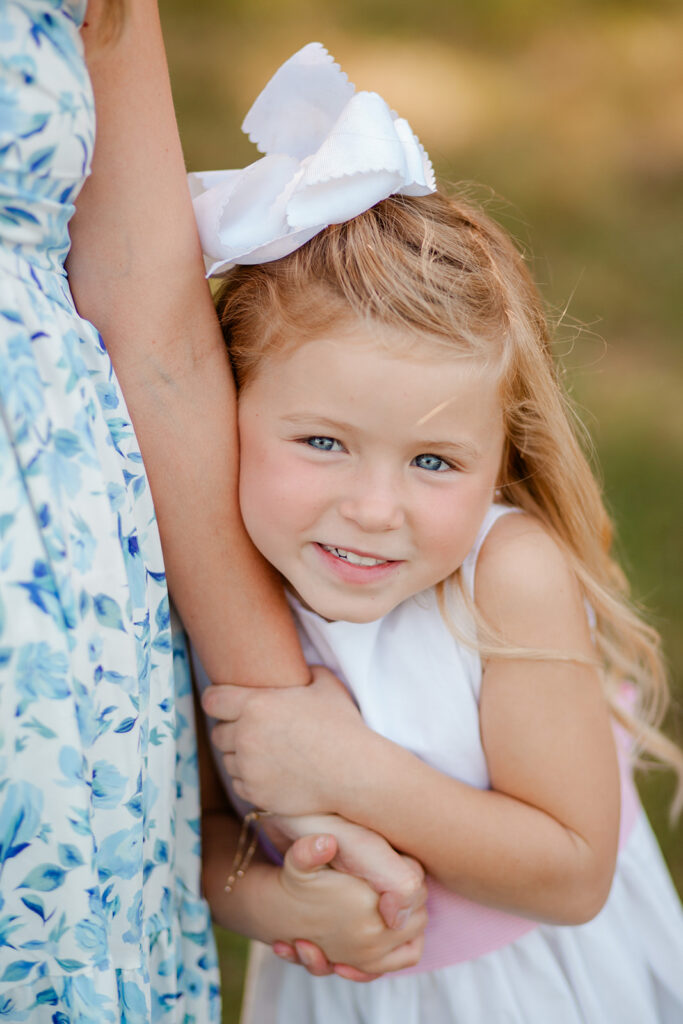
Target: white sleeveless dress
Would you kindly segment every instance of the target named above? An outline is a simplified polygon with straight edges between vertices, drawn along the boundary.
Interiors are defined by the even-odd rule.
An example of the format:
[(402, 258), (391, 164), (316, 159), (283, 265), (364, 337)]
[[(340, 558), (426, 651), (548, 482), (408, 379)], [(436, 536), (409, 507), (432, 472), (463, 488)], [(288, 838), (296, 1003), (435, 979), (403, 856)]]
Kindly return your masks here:
[[(611, 892), (605, 907), (593, 921), (580, 926), (539, 925), (493, 951), (439, 969), (390, 974), (368, 984), (356, 984), (334, 976), (314, 979), (304, 969), (280, 961), (265, 945), (253, 945), (241, 1024), (550, 1024), (681, 1024), (683, 1020), (683, 916), (680, 904), (647, 821), (641, 811), (622, 847)], [(482, 667), (477, 654), (456, 642), (440, 615), (433, 590), (407, 600), (380, 621), (363, 624), (327, 622), (296, 604), (295, 609), (308, 661), (326, 664), (348, 685), (369, 727), (407, 748), (438, 769), (479, 788), (488, 788), (489, 778), (479, 730), (478, 701)], [(472, 590), (477, 554), (492, 524), (510, 509), (493, 505), (462, 570), (465, 584)], [(429, 892), (436, 922), (442, 901), (435, 885)], [(428, 956), (442, 962), (444, 950), (433, 950)], [(426, 936), (426, 949), (430, 948), (431, 923)]]

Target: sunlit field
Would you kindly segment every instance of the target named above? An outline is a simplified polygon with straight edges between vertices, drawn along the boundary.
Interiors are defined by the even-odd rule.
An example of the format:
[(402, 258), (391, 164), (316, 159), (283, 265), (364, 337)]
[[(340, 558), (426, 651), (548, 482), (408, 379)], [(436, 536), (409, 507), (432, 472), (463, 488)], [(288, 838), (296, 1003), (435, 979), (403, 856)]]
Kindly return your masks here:
[[(683, 383), (681, 247), (683, 219), (683, 11), (678, 3), (655, 0), (570, 0), (559, 6), (532, 0), (485, 0), (459, 5), (450, 0), (363, 0), (160, 0), (173, 87), (188, 170), (243, 166), (259, 156), (238, 128), (253, 99), (279, 64), (307, 41), (323, 41), (358, 87), (376, 90), (414, 126), (444, 182), (463, 183), (512, 231), (527, 255), (547, 302), (570, 389), (592, 436), (609, 507), (616, 523), (617, 549), (631, 579), (635, 596), (664, 635), (676, 708), (667, 723), (670, 734), (682, 740), (683, 666)], [(683, 826), (670, 830), (666, 812), (673, 785), (663, 772), (640, 779), (642, 795), (679, 890), (683, 893)], [(237, 1022), (245, 943), (237, 937), (221, 935), (225, 1022)]]

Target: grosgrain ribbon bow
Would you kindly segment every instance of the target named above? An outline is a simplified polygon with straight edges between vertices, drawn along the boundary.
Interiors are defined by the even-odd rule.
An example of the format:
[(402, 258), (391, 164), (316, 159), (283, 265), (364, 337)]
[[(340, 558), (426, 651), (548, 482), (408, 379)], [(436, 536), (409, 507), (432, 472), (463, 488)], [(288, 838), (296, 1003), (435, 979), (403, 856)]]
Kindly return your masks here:
[(394, 193), (420, 197), (435, 191), (435, 178), (430, 160), (406, 120), (398, 117), (377, 93), (358, 92), (321, 43), (308, 43), (280, 67), (252, 106), (241, 127), (265, 156), (243, 169), (196, 173), (188, 175), (208, 276), (217, 276), (235, 264), (250, 264), (273, 261), (291, 253), (329, 225), (348, 221)]

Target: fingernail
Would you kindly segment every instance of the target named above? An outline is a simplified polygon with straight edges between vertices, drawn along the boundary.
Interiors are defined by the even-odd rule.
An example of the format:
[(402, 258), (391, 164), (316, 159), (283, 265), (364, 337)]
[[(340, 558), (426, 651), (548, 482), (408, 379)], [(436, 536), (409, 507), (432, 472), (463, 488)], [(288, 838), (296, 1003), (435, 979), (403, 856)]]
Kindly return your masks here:
[(273, 952), (280, 958), (292, 963), (296, 961), (296, 957), (289, 946), (283, 943), (279, 943), (275, 942), (272, 947)]
[(355, 977), (358, 972), (353, 968), (343, 964), (335, 964), (333, 969), (335, 974), (347, 980), (355, 980)]
[(407, 909), (400, 910), (396, 916), (394, 927), (397, 929), (401, 929), (405, 927), (411, 915), (411, 910)]
[(321, 835), (316, 838), (315, 843), (315, 849), (319, 852), (326, 852), (328, 848), (329, 842), (329, 837)]
[(312, 966), (314, 962), (314, 959), (306, 946), (300, 943), (295, 943), (296, 952), (301, 962), (307, 967)]

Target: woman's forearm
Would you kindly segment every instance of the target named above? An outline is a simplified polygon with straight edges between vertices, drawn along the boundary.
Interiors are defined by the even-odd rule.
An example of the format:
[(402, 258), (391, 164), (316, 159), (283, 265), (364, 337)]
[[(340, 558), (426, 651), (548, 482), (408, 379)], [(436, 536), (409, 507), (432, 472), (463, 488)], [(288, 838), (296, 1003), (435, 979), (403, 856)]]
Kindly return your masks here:
[(175, 602), (211, 679), (273, 685), (305, 683), (309, 677), (279, 585), (249, 542), (240, 520), (237, 499), (237, 450), (234, 395), (231, 372), (203, 270), (175, 118), (155, 0), (134, 0), (118, 39), (101, 39), (102, 0), (90, 0), (83, 36), (95, 96), (97, 129), (93, 172), (79, 197), (71, 228), (72, 250), (68, 262), (69, 281), (80, 313), (91, 320), (102, 333), (124, 393), (143, 456), (157, 512), (169, 585)]

